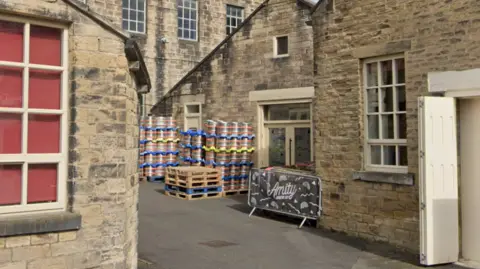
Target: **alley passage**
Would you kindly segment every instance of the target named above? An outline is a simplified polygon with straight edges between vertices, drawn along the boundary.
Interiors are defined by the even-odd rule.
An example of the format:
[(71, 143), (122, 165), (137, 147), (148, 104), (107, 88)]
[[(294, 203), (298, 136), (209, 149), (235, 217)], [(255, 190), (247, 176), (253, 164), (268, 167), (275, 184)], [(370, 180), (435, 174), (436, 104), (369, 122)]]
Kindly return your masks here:
[[(153, 268), (158, 269), (321, 269), (399, 269), (418, 268), (406, 262), (415, 262), (414, 257), (407, 257), (403, 254), (396, 254), (383, 245), (367, 244), (362, 241), (308, 227), (298, 230), (295, 222), (264, 217), (260, 214), (248, 219), (249, 208), (246, 204), (246, 196), (208, 200), (186, 201), (163, 195), (163, 185), (156, 183), (140, 183), (140, 198), (139, 269)], [(462, 268), (455, 266), (448, 266), (440, 268)]]

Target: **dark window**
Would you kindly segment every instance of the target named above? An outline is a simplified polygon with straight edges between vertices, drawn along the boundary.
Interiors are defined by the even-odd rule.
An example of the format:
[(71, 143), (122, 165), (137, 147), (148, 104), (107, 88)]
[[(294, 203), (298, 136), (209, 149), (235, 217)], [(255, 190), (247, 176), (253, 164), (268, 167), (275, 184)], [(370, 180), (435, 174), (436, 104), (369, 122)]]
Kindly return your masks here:
[(288, 55), (288, 36), (284, 36), (280, 37), (277, 37), (276, 40), (277, 41), (276, 48), (277, 55)]

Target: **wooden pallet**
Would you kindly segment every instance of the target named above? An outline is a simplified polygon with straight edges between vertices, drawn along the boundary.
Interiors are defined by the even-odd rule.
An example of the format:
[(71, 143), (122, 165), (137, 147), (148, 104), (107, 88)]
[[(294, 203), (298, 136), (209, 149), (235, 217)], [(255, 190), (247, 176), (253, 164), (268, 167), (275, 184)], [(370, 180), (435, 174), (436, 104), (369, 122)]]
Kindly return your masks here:
[(212, 168), (200, 167), (167, 167), (166, 172), (168, 177), (166, 178), (179, 180), (187, 182), (188, 181), (192, 182), (196, 181), (215, 180), (220, 180), (220, 174), (218, 170)]
[(198, 180), (194, 181), (181, 180), (179, 179), (167, 177), (165, 180), (165, 183), (168, 184), (181, 187), (190, 188), (202, 187), (217, 186), (222, 186), (222, 180), (217, 178), (217, 179)]
[(165, 193), (167, 196), (174, 197), (185, 200), (200, 200), (217, 198), (221, 198), (222, 196), (222, 192), (218, 192), (199, 194), (190, 194), (192, 195), (177, 192), (171, 191), (165, 191)]
[(248, 189), (244, 189), (238, 190), (238, 189), (236, 190), (231, 190), (223, 191), (223, 197), (225, 197), (237, 195), (243, 195), (248, 194)]

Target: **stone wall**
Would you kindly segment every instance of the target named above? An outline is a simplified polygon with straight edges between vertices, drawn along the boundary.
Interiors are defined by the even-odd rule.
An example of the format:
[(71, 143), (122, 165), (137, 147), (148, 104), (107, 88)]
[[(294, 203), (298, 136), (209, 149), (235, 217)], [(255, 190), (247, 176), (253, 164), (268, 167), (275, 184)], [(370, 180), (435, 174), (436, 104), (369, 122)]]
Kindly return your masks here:
[[(211, 57), (182, 82), (174, 91), (167, 95), (165, 102), (158, 103), (152, 112), (158, 115), (172, 113), (177, 120), (179, 126), (183, 126), (183, 103), (195, 100), (202, 102), (203, 119), (220, 119), (228, 121), (245, 121), (255, 123), (256, 109), (256, 104), (248, 101), (249, 91), (272, 89), (307, 87), (313, 85), (313, 56), (312, 29), (305, 22), (309, 19), (307, 6), (297, 5), (296, 1), (288, 0), (272, 0), (257, 13), (251, 20)], [(275, 36), (289, 34), (289, 56), (284, 58), (275, 58), (273, 54), (273, 44)]]
[[(71, 6), (62, 1), (16, 0), (0, 1), (0, 12), (14, 13), (24, 18), (47, 19), (52, 23), (61, 23), (72, 22), (69, 27), (69, 66), (70, 70), (69, 85), (70, 100), (69, 121), (68, 213), (81, 216), (81, 228), (65, 232), (42, 232), (31, 230), (25, 235), (0, 237), (0, 269), (9, 269), (66, 268), (70, 269), (91, 268), (137, 268), (137, 231), (138, 224), (137, 209), (138, 197), (137, 160), (138, 151), (137, 147), (138, 133), (137, 108), (138, 102), (136, 87), (128, 68), (128, 64), (124, 50), (124, 40), (103, 28)], [(62, 212), (43, 215), (45, 219), (38, 227), (42, 228), (64, 225), (65, 218)], [(0, 216), (0, 225), (14, 221), (21, 226), (36, 218), (36, 215), (27, 215), (24, 219), (14, 216)]]
[[(427, 73), (432, 71), (461, 70), (479, 67), (480, 49), (477, 45), (480, 26), (480, 7), (474, 0), (444, 1), (416, 1), (412, 0), (379, 2), (374, 0), (360, 1), (335, 0), (332, 10), (321, 5), (313, 17), (315, 61), (317, 68), (315, 78), (316, 94), (315, 113), (316, 140), (315, 147), (317, 171), (324, 181), (324, 215), (321, 220), (323, 226), (358, 236), (389, 242), (416, 252), (419, 247), (418, 164), (418, 140), (417, 97), (427, 94)], [(414, 186), (405, 186), (396, 184), (370, 183), (352, 180), (352, 174), (356, 171), (362, 171), (364, 162), (363, 149), (364, 134), (362, 77), (361, 72), (361, 59), (405, 52), (406, 70), (408, 162), (409, 172), (414, 174)], [(371, 179), (380, 175), (366, 174)]]

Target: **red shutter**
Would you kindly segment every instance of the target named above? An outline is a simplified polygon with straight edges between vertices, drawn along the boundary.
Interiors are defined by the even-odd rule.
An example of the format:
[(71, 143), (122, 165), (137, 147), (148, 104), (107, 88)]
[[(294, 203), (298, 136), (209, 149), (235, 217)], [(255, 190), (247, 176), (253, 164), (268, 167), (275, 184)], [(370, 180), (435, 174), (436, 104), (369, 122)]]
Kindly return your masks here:
[(27, 201), (28, 203), (49, 202), (55, 202), (57, 199), (57, 164), (29, 164), (28, 175), (28, 182)]
[(21, 165), (0, 165), (0, 205), (12, 205), (21, 203), (21, 197), (22, 181), (21, 183), (22, 175), (22, 170)]
[(60, 66), (61, 64), (61, 30), (57, 29), (31, 25), (30, 32), (30, 63), (37, 64)]
[(0, 61), (23, 62), (23, 33), (24, 25), (20, 23), (1, 21), (0, 19)]
[(28, 153), (59, 153), (60, 147), (60, 116), (56, 115), (41, 115), (29, 114), (28, 131)]

